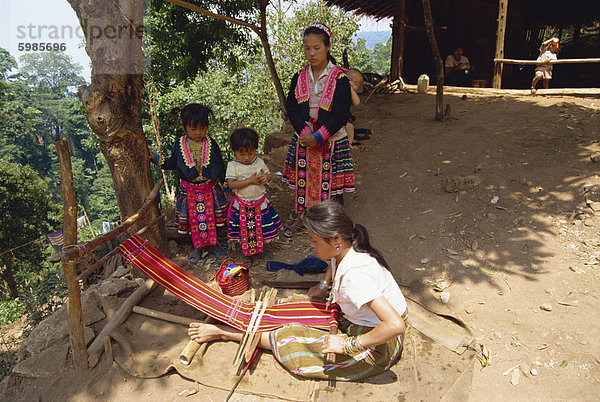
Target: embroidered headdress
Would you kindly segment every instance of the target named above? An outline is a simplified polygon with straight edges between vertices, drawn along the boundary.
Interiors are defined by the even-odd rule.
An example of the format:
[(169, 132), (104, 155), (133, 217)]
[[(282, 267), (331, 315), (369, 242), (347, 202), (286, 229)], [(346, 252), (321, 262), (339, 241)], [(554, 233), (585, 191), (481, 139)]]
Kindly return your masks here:
[(309, 25), (308, 25), (307, 29), (312, 27), (317, 28), (323, 31), (327, 34), (330, 39), (331, 37), (331, 32), (329, 28), (323, 24), (319, 23), (313, 23)]

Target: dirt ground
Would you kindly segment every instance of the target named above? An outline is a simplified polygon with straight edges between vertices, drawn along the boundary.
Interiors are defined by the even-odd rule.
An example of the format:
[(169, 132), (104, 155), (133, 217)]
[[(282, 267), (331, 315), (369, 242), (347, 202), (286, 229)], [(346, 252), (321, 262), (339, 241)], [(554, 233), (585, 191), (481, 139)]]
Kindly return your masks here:
[[(477, 340), (492, 352), (491, 365), (474, 370), (470, 400), (593, 400), (600, 391), (600, 315), (598, 311), (600, 292), (600, 214), (600, 190), (599, 165), (589, 158), (600, 151), (600, 102), (598, 98), (445, 94), (444, 100), (451, 105), (451, 118), (444, 123), (433, 121), (435, 98), (434, 94), (404, 94), (376, 95), (356, 109), (357, 127), (368, 127), (374, 134), (354, 150), (358, 191), (345, 197), (346, 208), (355, 221), (366, 225), (372, 241), (391, 264), (398, 283), (408, 284), (416, 280), (428, 285), (438, 298), (442, 289), (450, 295), (448, 307), (469, 326)], [(197, 389), (196, 400), (223, 400), (227, 392), (199, 387), (174, 373), (154, 380), (139, 380), (107, 367), (80, 374), (69, 368), (58, 368), (53, 379), (19, 379), (8, 383), (8, 399), (75, 400), (108, 399), (183, 400), (182, 390)], [(310, 253), (306, 234), (298, 234), (290, 241), (284, 238), (267, 248), (272, 259), (293, 263)], [(285, 223), (291, 222), (292, 194), (276, 176), (269, 195)], [(215, 274), (213, 264), (188, 265), (185, 256), (189, 243), (179, 241), (175, 261), (205, 280)], [(297, 275), (267, 273), (263, 260), (256, 260), (252, 268), (253, 282), (258, 288), (265, 279), (298, 280)], [(281, 170), (286, 147), (272, 150), (266, 159), (273, 172)], [(94, 393), (85, 385), (95, 382), (111, 383), (110, 395)], [(148, 306), (162, 303), (157, 290), (143, 302)], [(191, 307), (172, 306), (170, 312), (193, 315)], [(373, 400), (396, 400), (396, 396), (374, 393)], [(520, 365), (517, 386), (510, 369)], [(237, 400), (259, 400), (249, 396), (236, 396)]]

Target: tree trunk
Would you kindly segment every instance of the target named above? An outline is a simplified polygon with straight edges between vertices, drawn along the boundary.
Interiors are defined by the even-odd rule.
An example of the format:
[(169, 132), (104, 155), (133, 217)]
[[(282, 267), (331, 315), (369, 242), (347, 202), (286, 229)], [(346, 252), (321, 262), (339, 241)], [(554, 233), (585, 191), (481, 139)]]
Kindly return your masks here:
[(2, 254), (2, 261), (4, 265), (4, 269), (1, 270), (0, 275), (7, 284), (9, 288), (10, 296), (11, 298), (15, 298), (19, 297), (19, 293), (16, 281), (15, 280), (12, 269), (12, 257), (10, 253)]
[(267, 63), (273, 83), (275, 87), (280, 104), (280, 111), (283, 116), (287, 116), (285, 105), (286, 105), (286, 97), (280, 80), (276, 70), (268, 39), (266, 21), (266, 9), (269, 2), (268, 0), (257, 0), (260, 8), (260, 29), (257, 33), (262, 43)]
[(436, 99), (436, 108), (435, 119), (439, 121), (443, 121), (443, 96), (444, 74), (443, 63), (440, 54), (438, 45), (435, 37), (431, 9), (430, 0), (422, 0), (426, 32), (431, 48), (434, 60), (434, 64), (436, 67), (436, 80), (437, 84)]
[[(67, 0), (77, 15), (86, 38), (86, 50), (92, 62), (91, 85), (79, 87), (78, 95), (84, 106), (88, 123), (98, 138), (101, 150), (106, 159), (112, 175), (114, 188), (122, 220), (135, 213), (151, 190), (153, 183), (148, 157), (146, 141), (142, 131), (141, 110), (141, 100), (143, 65), (142, 46), (143, 22), (143, 2), (132, 0), (96, 1), (81, 0)], [(158, 224), (146, 235), (150, 242), (162, 251), (166, 251), (166, 238), (163, 224)], [(156, 203), (146, 218), (150, 221), (161, 215)], [(131, 228), (134, 233), (138, 227)], [(139, 227), (145, 224), (140, 222)]]

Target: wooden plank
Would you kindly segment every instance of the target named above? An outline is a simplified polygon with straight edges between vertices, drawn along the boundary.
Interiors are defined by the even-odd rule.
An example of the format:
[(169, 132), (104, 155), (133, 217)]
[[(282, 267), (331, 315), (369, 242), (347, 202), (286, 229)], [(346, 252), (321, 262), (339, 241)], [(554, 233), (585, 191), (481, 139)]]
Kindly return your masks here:
[[(499, 0), (499, 7), (497, 31), (496, 40), (496, 44), (495, 59), (499, 59), (503, 58), (504, 54), (504, 44), (506, 24), (508, 4), (508, 0)], [(501, 88), (501, 83), (503, 68), (503, 63), (494, 63), (493, 88)]]
[[(69, 321), (69, 336), (72, 349), (74, 363), (77, 369), (82, 371), (88, 369), (88, 358), (84, 334), (84, 330), (80, 290), (77, 278), (77, 272), (76, 261), (63, 257), (62, 264), (67, 285), (68, 291), (68, 298), (67, 309)], [(58, 155), (61, 175), (61, 185), (64, 213), (64, 248), (77, 244), (77, 207), (68, 142), (64, 139), (55, 143)]]
[[(600, 63), (600, 58), (581, 58), (577, 59), (568, 59), (552, 60), (543, 64), (575, 64), (596, 63)], [(535, 60), (523, 60), (513, 59), (495, 58), (494, 61), (496, 63), (508, 64), (529, 65), (537, 65), (542, 63)]]
[[(460, 87), (444, 86), (446, 93), (454, 93), (480, 95), (498, 95), (531, 96), (531, 92), (530, 89), (506, 89), (484, 88)], [(576, 95), (585, 96), (590, 95), (595, 96), (600, 95), (600, 88), (551, 88), (549, 89), (538, 89), (535, 95)], [(407, 89), (416, 91), (417, 87), (416, 85), (407, 85)], [(432, 87), (430, 87), (429, 91), (433, 91)]]

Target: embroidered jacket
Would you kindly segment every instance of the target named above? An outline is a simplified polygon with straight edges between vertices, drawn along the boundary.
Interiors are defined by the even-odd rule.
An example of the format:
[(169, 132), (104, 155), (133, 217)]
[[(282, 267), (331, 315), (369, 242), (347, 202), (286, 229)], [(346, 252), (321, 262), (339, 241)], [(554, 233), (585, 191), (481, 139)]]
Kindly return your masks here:
[[(155, 152), (152, 162), (162, 169), (167, 170), (175, 170), (178, 177), (182, 180), (192, 183), (201, 183), (193, 181), (199, 174), (187, 143), (185, 135), (176, 140), (172, 148), (171, 157), (162, 160), (159, 155)], [(207, 136), (208, 141), (206, 143), (209, 147), (203, 160), (201, 172), (202, 176), (208, 179), (221, 183), (225, 181), (225, 168), (220, 149), (216, 141)]]
[[(329, 74), (334, 76), (328, 78), (328, 82), (323, 90), (323, 94), (320, 100), (315, 124), (320, 127), (318, 131), (324, 141), (336, 133), (348, 122), (351, 100), (350, 84), (348, 79), (341, 68), (335, 66)], [(286, 103), (286, 109), (290, 120), (296, 132), (301, 136), (308, 134), (315, 131), (305, 123), (310, 120), (310, 94), (307, 94), (308, 82), (308, 69), (311, 66), (306, 66), (298, 73), (296, 73), (292, 79)], [(300, 79), (301, 86), (297, 85)]]

